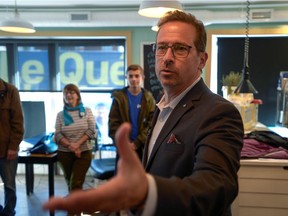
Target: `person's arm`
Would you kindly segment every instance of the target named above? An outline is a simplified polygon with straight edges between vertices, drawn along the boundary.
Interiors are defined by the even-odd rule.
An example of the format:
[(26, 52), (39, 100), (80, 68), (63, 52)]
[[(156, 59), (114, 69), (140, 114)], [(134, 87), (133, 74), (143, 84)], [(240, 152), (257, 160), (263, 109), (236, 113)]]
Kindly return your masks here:
[(144, 204), (143, 209), (139, 210), (141, 211), (141, 216), (150, 216), (154, 215), (156, 209), (157, 203), (157, 199), (158, 197), (157, 192), (157, 188), (156, 183), (154, 177), (149, 174), (147, 174), (148, 184), (148, 192), (147, 197)]
[(145, 97), (145, 101), (143, 102), (144, 104), (142, 109), (144, 109), (144, 116), (140, 116), (142, 120), (142, 122), (140, 122), (140, 130), (138, 135), (134, 141), (134, 144), (136, 149), (141, 148), (144, 146), (147, 136), (148, 130), (151, 127), (152, 123), (153, 116), (155, 109), (155, 101), (152, 94), (146, 90), (144, 95)]
[(55, 139), (55, 143), (59, 145), (63, 145), (61, 146), (68, 148), (70, 144), (69, 140), (61, 133), (61, 129), (63, 124), (63, 113), (62, 111), (58, 113), (56, 117), (55, 128), (55, 136), (54, 134)]
[(108, 124), (109, 124), (109, 135), (115, 144), (115, 135), (117, 130), (120, 126), (122, 122), (121, 120), (120, 111), (120, 105), (118, 100), (114, 98), (112, 102), (111, 108), (110, 108)]
[(148, 181), (143, 167), (135, 152), (131, 149), (129, 141), (129, 135), (131, 128), (130, 124), (125, 123), (117, 130), (116, 137), (118, 150), (120, 157), (118, 164), (117, 175), (106, 183), (94, 189), (74, 192), (65, 197), (53, 197), (43, 205), (43, 208), (47, 210), (64, 210), (75, 213), (80, 213), (81, 211), (90, 212), (100, 211), (107, 212), (114, 212), (123, 209), (129, 209), (144, 203), (146, 199), (148, 191)]
[(95, 125), (96, 125), (94, 116), (92, 110), (90, 108), (86, 108), (87, 116), (88, 128), (85, 133), (88, 137), (88, 139), (95, 139), (96, 137), (96, 129)]
[(7, 154), (7, 158), (8, 160), (13, 159), (15, 159), (18, 153), (18, 148), (23, 138), (24, 133), (23, 116), (22, 108), (21, 104), (20, 97), (18, 90), (15, 88), (9, 88), (9, 90), (7, 94), (9, 94), (11, 103), (11, 109), (10, 118), (11, 116), (10, 122), (11, 130), (9, 146)]
[[(240, 164), (240, 154), (243, 143), (243, 127), (240, 115), (233, 104), (228, 106), (227, 102), (219, 101), (212, 106), (207, 113), (203, 112), (203, 115), (198, 115), (194, 112), (188, 112), (181, 120), (173, 130), (173, 134), (177, 137), (179, 144), (175, 143), (172, 147), (168, 142), (170, 138), (165, 139), (157, 151), (163, 153), (154, 162), (148, 173), (156, 173), (155, 168), (161, 172), (175, 170), (175, 172), (186, 172), (177, 178), (177, 173), (168, 178), (163, 175), (154, 176), (157, 187), (157, 203), (155, 215), (163, 215), (167, 216), (180, 215), (225, 215), (229, 209), (238, 192), (238, 181), (237, 174)], [(181, 151), (180, 143), (185, 148)], [(191, 128), (191, 130), (184, 130), (184, 128)], [(185, 160), (185, 164), (179, 161)]]
[[(238, 191), (237, 172), (239, 164), (240, 151), (242, 147), (243, 133), (242, 122), (239, 113), (235, 111), (235, 107), (229, 106), (225, 112), (222, 106), (213, 110), (215, 118), (209, 118), (201, 123), (207, 126), (200, 131), (196, 131), (199, 137), (195, 151), (195, 161), (191, 161), (193, 164), (193, 170), (183, 179), (174, 176), (167, 178), (154, 175), (155, 187), (148, 183), (147, 176), (138, 158), (130, 146), (129, 141), (130, 125), (126, 122), (120, 127), (116, 134), (116, 142), (120, 157), (117, 167), (117, 174), (111, 180), (95, 189), (73, 193), (66, 198), (53, 198), (43, 206), (45, 209), (54, 210), (69, 210), (69, 212), (75, 212), (86, 211), (93, 212), (97, 210), (107, 212), (111, 212), (118, 211), (122, 209), (134, 209), (141, 206), (138, 210), (143, 210), (143, 214), (147, 211), (152, 211), (151, 215), (191, 215), (192, 213), (196, 215), (213, 215), (215, 212), (220, 215), (227, 211)], [(191, 143), (191, 139), (196, 139), (192, 133), (183, 132), (182, 127), (178, 131), (183, 134), (182, 143)], [(150, 195), (151, 190), (157, 200), (155, 206), (148, 207), (151, 202)], [(187, 153), (191, 159), (189, 151), (177, 156), (180, 157)], [(187, 122), (190, 118), (183, 119)], [(186, 169), (183, 165), (182, 170)]]

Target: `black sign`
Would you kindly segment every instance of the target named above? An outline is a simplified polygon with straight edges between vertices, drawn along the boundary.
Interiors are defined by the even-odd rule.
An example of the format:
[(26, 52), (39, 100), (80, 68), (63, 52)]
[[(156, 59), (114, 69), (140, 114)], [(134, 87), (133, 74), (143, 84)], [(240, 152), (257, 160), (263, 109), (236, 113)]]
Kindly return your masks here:
[(143, 46), (143, 63), (145, 78), (144, 82), (144, 86), (146, 89), (151, 91), (155, 99), (157, 99), (162, 89), (162, 87), (158, 79), (157, 78), (155, 71), (155, 56), (151, 44), (146, 44), (144, 45)]

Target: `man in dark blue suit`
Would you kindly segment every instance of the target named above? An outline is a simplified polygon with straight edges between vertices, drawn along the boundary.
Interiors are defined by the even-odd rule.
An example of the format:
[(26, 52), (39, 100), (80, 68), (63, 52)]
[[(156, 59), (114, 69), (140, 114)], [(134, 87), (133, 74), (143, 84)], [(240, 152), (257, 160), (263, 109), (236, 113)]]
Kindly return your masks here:
[(152, 127), (149, 131), (143, 158), (143, 167), (129, 148), (128, 144), (129, 124), (123, 124), (117, 132), (116, 141), (120, 157), (117, 175), (107, 183), (93, 190), (78, 193), (65, 198), (55, 198), (43, 206), (48, 209), (68, 209), (77, 212), (83, 210), (94, 211), (98, 210), (109, 212), (124, 209), (131, 209), (138, 214), (148, 216), (156, 215), (161, 216), (189, 215), (194, 216), (222, 216), (231, 215), (230, 206), (238, 192), (237, 172), (240, 166), (240, 154), (243, 144), (243, 126), (240, 114), (235, 106), (218, 95), (212, 93), (201, 78), (202, 70), (206, 63), (208, 56), (205, 50), (206, 46), (206, 33), (203, 23), (190, 14), (178, 11), (172, 12), (161, 18), (158, 24), (159, 28), (155, 44), (156, 68), (156, 73), (164, 90), (163, 96), (157, 104)]

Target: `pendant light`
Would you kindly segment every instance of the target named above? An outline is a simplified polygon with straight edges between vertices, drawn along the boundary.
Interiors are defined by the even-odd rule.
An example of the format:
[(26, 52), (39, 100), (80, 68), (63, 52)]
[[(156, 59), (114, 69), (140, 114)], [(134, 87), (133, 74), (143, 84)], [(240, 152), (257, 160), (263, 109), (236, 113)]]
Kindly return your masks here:
[(259, 92), (255, 89), (249, 78), (250, 77), (249, 70), (249, 66), (248, 62), (249, 56), (249, 18), (250, 8), (250, 4), (249, 0), (247, 0), (246, 15), (246, 33), (244, 49), (244, 65), (242, 73), (242, 79), (235, 90), (234, 93), (253, 93), (255, 94)]
[(15, 0), (15, 5), (14, 16), (16, 16), (12, 19), (9, 19), (5, 20), (0, 23), (0, 30), (8, 32), (17, 33), (32, 33), (36, 32), (33, 25), (31, 23), (21, 19), (20, 18), (17, 6), (17, 1)]
[(179, 10), (183, 10), (180, 2), (176, 0), (142, 0), (138, 13), (139, 15), (152, 18), (159, 18), (163, 16), (166, 12), (170, 11)]

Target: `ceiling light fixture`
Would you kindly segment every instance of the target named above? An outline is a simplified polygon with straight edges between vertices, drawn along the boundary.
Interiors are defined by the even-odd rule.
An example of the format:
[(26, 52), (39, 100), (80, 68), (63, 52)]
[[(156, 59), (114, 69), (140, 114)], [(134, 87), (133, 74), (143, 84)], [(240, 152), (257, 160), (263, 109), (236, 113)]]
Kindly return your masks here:
[(163, 16), (166, 12), (170, 11), (179, 10), (183, 10), (180, 2), (176, 0), (142, 0), (138, 13), (139, 15), (152, 18), (159, 18)]
[(5, 20), (0, 23), (0, 30), (8, 32), (17, 33), (32, 33), (36, 32), (33, 25), (31, 23), (24, 20), (21, 20), (19, 14), (17, 5), (17, 1), (15, 0), (15, 9), (14, 13), (15, 17), (13, 19), (9, 19)]
[(249, 70), (248, 57), (249, 59), (249, 18), (250, 8), (250, 4), (249, 0), (247, 0), (246, 17), (246, 35), (244, 49), (244, 66), (243, 70), (242, 79), (235, 90), (234, 93), (254, 93), (254, 94), (258, 93), (258, 92), (253, 85), (249, 78), (250, 77)]

